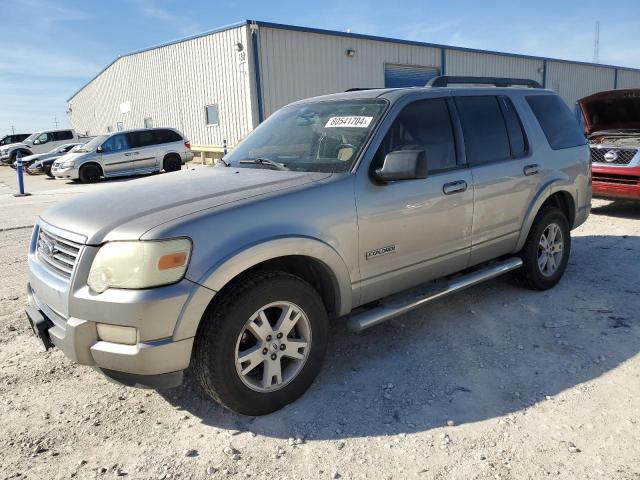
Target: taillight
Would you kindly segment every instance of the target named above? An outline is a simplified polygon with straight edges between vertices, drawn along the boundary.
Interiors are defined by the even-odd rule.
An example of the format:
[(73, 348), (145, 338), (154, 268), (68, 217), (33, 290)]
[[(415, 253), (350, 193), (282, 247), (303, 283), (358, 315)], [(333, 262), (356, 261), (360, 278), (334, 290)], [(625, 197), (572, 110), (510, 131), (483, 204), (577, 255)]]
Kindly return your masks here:
[(184, 144), (186, 148), (190, 150), (191, 148), (191, 144), (189, 140), (185, 140)]

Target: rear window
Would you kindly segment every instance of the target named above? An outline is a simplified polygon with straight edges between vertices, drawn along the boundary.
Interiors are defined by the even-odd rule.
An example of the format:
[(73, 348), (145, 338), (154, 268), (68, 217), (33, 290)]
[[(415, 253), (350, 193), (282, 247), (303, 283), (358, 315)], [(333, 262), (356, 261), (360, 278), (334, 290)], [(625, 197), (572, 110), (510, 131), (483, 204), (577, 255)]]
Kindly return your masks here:
[(68, 140), (73, 139), (73, 132), (69, 130), (65, 131), (61, 131), (53, 132), (53, 140), (55, 141)]
[(455, 101), (463, 129), (467, 162), (472, 165), (510, 159), (511, 153), (509, 138), (497, 96), (471, 96), (469, 97), (455, 97)]
[(581, 131), (578, 123), (568, 107), (560, 97), (556, 95), (534, 95), (525, 97), (538, 121), (552, 149), (556, 150), (578, 146), (585, 144), (585, 137)]
[(181, 136), (176, 132), (172, 130), (166, 130), (155, 130), (154, 133), (155, 143), (161, 144), (164, 143), (178, 142), (182, 140)]

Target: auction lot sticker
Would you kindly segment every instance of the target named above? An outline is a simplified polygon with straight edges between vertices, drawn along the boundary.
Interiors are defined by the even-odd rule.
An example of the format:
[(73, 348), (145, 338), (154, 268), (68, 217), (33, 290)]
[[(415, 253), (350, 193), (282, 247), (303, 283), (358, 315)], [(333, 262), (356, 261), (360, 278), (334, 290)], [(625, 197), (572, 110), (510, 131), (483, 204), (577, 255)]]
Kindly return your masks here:
[(373, 117), (369, 116), (341, 116), (337, 117), (330, 117), (326, 123), (325, 128), (347, 127), (352, 128), (367, 128), (372, 121)]

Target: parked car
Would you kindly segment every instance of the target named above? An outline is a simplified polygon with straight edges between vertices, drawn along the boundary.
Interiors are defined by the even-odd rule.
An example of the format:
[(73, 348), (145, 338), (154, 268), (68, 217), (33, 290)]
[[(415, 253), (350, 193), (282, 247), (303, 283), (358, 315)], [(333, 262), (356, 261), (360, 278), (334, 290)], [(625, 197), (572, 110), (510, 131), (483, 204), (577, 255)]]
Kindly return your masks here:
[(12, 144), (13, 143), (17, 143), (21, 142), (30, 136), (32, 134), (13, 134), (9, 135), (6, 135), (1, 138), (0, 139), (0, 147), (6, 145)]
[(32, 134), (21, 142), (17, 143), (13, 143), (0, 147), (0, 161), (4, 163), (13, 164), (16, 160), (18, 153), (23, 157), (48, 152), (54, 148), (69, 143), (84, 143), (87, 138), (78, 136), (74, 130), (65, 129), (63, 130), (40, 131)]
[[(51, 171), (51, 167), (54, 161), (63, 156), (74, 149), (83, 145), (83, 143), (70, 143), (55, 148), (49, 152), (42, 154), (38, 154), (26, 157), (22, 161), (26, 172), (32, 175), (40, 173), (44, 173), (53, 178)], [(18, 162), (14, 162), (11, 168), (16, 168)]]
[(79, 180), (86, 183), (98, 181), (102, 177), (111, 177), (150, 173), (162, 170), (169, 172), (180, 170), (183, 164), (193, 158), (190, 143), (181, 133), (174, 129), (166, 128), (155, 128), (116, 132), (99, 136), (95, 138), (82, 147), (58, 160), (52, 165), (52, 174), (57, 178), (64, 179)]
[(578, 100), (578, 105), (583, 117), (585, 132), (588, 138), (591, 153), (593, 182), (592, 187), (594, 196), (603, 198), (640, 200), (640, 89), (629, 89), (600, 92)]
[[(497, 88), (492, 85), (534, 85), (532, 81), (438, 77), (426, 88), (363, 90), (302, 100), (280, 109), (260, 125), (215, 168), (185, 171), (87, 194), (54, 205), (38, 218), (29, 249), (28, 319), (46, 348), (56, 346), (77, 363), (93, 366), (118, 382), (163, 388), (181, 383), (183, 371), (190, 367), (206, 393), (229, 409), (248, 415), (266, 414), (294, 401), (309, 387), (320, 369), (329, 339), (330, 318), (346, 321), (353, 330), (360, 331), (446, 295), (514, 270), (525, 285), (538, 291), (553, 288), (565, 272), (571, 248), (570, 231), (588, 219), (591, 198), (588, 146), (571, 112), (555, 92), (538, 88)], [(493, 86), (448, 88), (455, 83), (485, 83)]]

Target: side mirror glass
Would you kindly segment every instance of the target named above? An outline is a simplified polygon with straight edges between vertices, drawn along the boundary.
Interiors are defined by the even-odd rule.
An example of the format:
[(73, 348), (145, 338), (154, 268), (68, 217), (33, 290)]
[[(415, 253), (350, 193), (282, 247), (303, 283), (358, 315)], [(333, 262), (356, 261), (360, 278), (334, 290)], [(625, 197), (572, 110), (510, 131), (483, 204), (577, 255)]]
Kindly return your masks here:
[(385, 158), (382, 167), (375, 170), (374, 175), (376, 180), (383, 183), (395, 181), (417, 179), (422, 179), (427, 177), (427, 162), (425, 150), (399, 150), (388, 153)]

